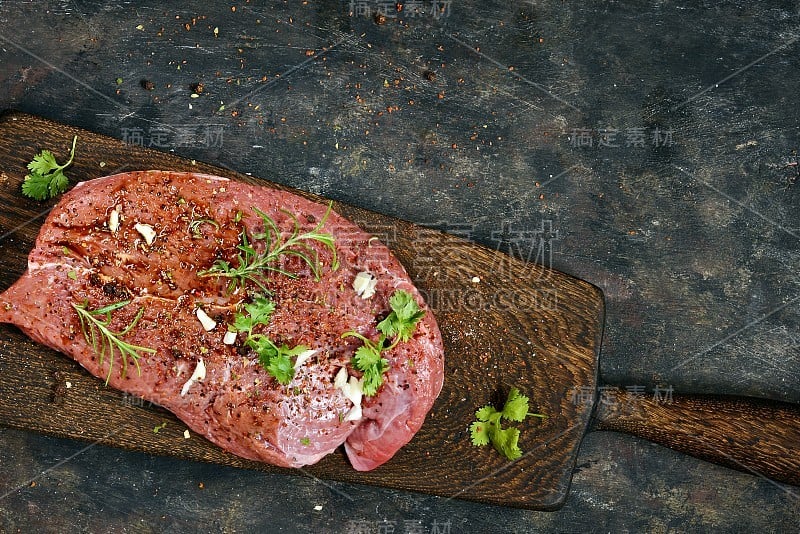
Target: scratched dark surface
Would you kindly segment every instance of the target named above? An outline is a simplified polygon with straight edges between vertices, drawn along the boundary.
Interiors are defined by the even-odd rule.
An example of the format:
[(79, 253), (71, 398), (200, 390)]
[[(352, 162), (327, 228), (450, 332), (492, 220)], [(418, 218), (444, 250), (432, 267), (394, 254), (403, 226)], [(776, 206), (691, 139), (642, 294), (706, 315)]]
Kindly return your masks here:
[[(607, 323), (600, 368), (605, 381), (651, 391), (656, 386), (672, 386), (675, 391), (733, 393), (800, 402), (800, 188), (795, 150), (800, 149), (800, 12), (795, 2), (715, 2), (708, 8), (677, 2), (455, 2), (434, 17), (428, 1), (417, 15), (408, 9), (383, 21), (357, 11), (380, 3), (343, 1), (295, 2), (256, 7), (246, 2), (193, 2), (178, 9), (155, 2), (74, 2), (0, 3), (0, 108), (13, 108), (252, 174), (527, 255), (547, 240), (537, 259), (602, 287), (607, 299)], [(786, 531), (800, 523), (800, 490), (701, 462), (634, 438), (610, 433), (590, 433), (582, 444), (570, 498), (559, 512), (528, 512), (379, 489), (181, 462), (0, 428), (0, 531), (227, 531), (398, 532)]]

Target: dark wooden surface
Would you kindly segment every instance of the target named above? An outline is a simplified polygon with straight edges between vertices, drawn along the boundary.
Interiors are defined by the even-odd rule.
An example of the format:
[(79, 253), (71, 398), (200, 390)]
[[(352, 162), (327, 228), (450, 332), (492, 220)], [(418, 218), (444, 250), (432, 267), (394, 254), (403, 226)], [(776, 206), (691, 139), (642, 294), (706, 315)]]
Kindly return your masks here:
[(696, 395), (674, 395), (669, 399), (658, 399), (624, 390), (601, 386), (602, 395), (595, 414), (595, 429), (625, 432), (694, 456), (706, 460), (780, 483), (800, 486), (800, 408), (797, 404), (730, 396)]
[[(382, 24), (349, 10), (346, 1), (275, 4), (264, 7), (212, 0), (171, 7), (158, 2), (54, 1), (0, 4), (0, 109), (13, 108), (255, 175), (435, 228), (542, 262), (602, 287), (608, 309), (600, 370), (603, 381), (653, 394), (655, 386), (685, 393), (729, 393), (800, 402), (798, 238), (800, 193), (793, 151), (798, 150), (798, 6), (784, 2), (689, 4), (682, 2), (457, 2), (446, 17), (405, 17)], [(183, 531), (188, 530), (359, 531), (430, 532), (446, 524), (451, 532), (612, 531), (792, 531), (800, 521), (797, 492), (615, 432), (590, 432), (580, 448), (570, 496), (559, 512), (530, 512), (336, 482), (329, 483), (151, 456), (0, 428), (0, 525), (3, 530)], [(24, 228), (5, 238), (7, 250), (24, 247)], [(614, 141), (599, 147), (601, 129), (618, 130)], [(205, 91), (193, 100), (191, 86), (203, 81)], [(639, 127), (646, 142), (625, 142)], [(587, 130), (593, 146), (575, 140)]]
[[(0, 424), (156, 454), (247, 468), (423, 492), (439, 496), (534, 509), (554, 509), (565, 501), (580, 442), (587, 428), (593, 403), (574, 403), (570, 394), (577, 384), (595, 389), (604, 310), (602, 293), (591, 284), (450, 235), (351, 206), (336, 204), (333, 209), (386, 241), (430, 303), (442, 333), (445, 349), (445, 385), (422, 430), (388, 464), (367, 473), (355, 472), (341, 453), (331, 455), (301, 473), (241, 459), (198, 437), (183, 439), (184, 425), (157, 407), (139, 406), (121, 392), (112, 391), (64, 356), (26, 341), (20, 331), (5, 325), (0, 326), (4, 346), (0, 354)], [(206, 165), (197, 165), (167, 153), (126, 145), (117, 140), (22, 113), (8, 112), (0, 115), (0, 167), (7, 177), (0, 195), (2, 204), (19, 208), (0, 213), (0, 233), (5, 234), (25, 224), (30, 249), (42, 219), (36, 217), (49, 205), (25, 199), (20, 192), (28, 158), (45, 147), (68, 147), (77, 134), (81, 152), (69, 173), (75, 182), (105, 176), (104, 168), (194, 170), (258, 184), (256, 179)], [(487, 448), (474, 448), (467, 430), (479, 406), (501, 402), (512, 386), (529, 395), (532, 412), (547, 414), (545, 421), (533, 417), (520, 427), (525, 455), (513, 463)], [(27, 262), (20, 242), (7, 252), (0, 241), (4, 263), (0, 289), (8, 287), (24, 272)], [(163, 421), (170, 430), (152, 431)]]

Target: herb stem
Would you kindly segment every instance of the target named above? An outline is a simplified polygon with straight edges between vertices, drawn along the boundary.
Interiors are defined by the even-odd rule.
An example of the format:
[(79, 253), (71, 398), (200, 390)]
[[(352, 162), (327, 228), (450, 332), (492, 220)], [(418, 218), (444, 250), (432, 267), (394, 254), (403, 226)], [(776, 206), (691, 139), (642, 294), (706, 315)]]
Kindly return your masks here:
[(58, 170), (62, 170), (64, 169), (73, 163), (78, 136), (74, 135), (72, 143), (71, 151), (70, 152), (70, 156), (67, 162), (63, 165), (58, 166)]
[(244, 289), (248, 280), (267, 294), (271, 293), (266, 286), (268, 279), (267, 272), (274, 272), (292, 278), (297, 278), (297, 274), (290, 272), (275, 265), (281, 255), (296, 256), (309, 266), (316, 280), (320, 280), (322, 267), (317, 251), (308, 242), (317, 241), (332, 252), (331, 270), (337, 270), (339, 265), (335, 245), (335, 238), (329, 233), (320, 232), (330, 214), (332, 207), (331, 203), (320, 221), (312, 230), (301, 234), (299, 221), (295, 215), (282, 209), (293, 221), (293, 228), (289, 237), (283, 241), (281, 232), (276, 223), (271, 217), (256, 207), (251, 208), (264, 223), (264, 233), (251, 235), (253, 240), (261, 240), (264, 244), (264, 252), (258, 253), (248, 237), (244, 228), (240, 235), (240, 244), (236, 247), (239, 252), (236, 257), (236, 265), (232, 266), (230, 262), (218, 259), (209, 269), (197, 272), (199, 277), (211, 276), (231, 279), (227, 291), (232, 292), (237, 285)]
[[(125, 377), (128, 364), (128, 356), (132, 359), (139, 374), (141, 374), (141, 369), (139, 364), (140, 352), (149, 353), (155, 353), (156, 349), (130, 344), (120, 339), (131, 331), (138, 323), (144, 313), (144, 308), (140, 308), (135, 316), (123, 330), (115, 332), (110, 329), (111, 313), (128, 305), (131, 301), (125, 300), (93, 310), (88, 309), (88, 300), (81, 305), (73, 303), (71, 304), (78, 314), (82, 332), (86, 341), (98, 356), (98, 363), (102, 365), (107, 353), (110, 361), (106, 382), (108, 385), (114, 364), (114, 350), (116, 349), (120, 354), (123, 364), (121, 376)], [(98, 318), (105, 315), (105, 319)]]

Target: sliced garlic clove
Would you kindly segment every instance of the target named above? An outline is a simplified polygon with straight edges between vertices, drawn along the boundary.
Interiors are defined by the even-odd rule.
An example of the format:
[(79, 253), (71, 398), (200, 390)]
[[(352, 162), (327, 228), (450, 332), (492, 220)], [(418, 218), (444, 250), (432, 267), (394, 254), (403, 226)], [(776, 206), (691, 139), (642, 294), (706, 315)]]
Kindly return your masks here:
[(213, 330), (216, 327), (217, 323), (210, 317), (207, 314), (202, 308), (196, 308), (196, 316), (203, 326), (204, 330), (209, 331)]
[(115, 207), (109, 214), (108, 226), (109, 230), (113, 233), (117, 232), (120, 226), (120, 214), (119, 207)]
[(194, 383), (204, 380), (206, 375), (206, 368), (202, 357), (198, 362), (193, 373), (187, 382), (183, 386), (180, 395), (182, 397), (186, 395)]
[(223, 343), (226, 345), (233, 345), (235, 342), (237, 338), (237, 333), (232, 331), (227, 331), (223, 338)]
[(366, 271), (362, 271), (357, 274), (353, 282), (352, 286), (358, 296), (359, 296), (363, 299), (371, 298), (375, 293), (377, 283), (377, 279), (370, 273)]
[(143, 237), (147, 245), (151, 245), (154, 241), (157, 235), (155, 231), (151, 225), (140, 223), (136, 223), (134, 227)]
[(309, 349), (297, 355), (296, 360), (294, 364), (294, 369), (296, 370), (300, 367), (314, 355), (317, 351), (317, 349)]

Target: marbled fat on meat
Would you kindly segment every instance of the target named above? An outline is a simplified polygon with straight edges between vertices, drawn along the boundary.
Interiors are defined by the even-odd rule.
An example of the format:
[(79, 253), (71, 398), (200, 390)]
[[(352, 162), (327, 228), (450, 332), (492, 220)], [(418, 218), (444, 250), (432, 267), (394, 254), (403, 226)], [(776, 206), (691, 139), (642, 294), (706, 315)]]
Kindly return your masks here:
[[(288, 236), (296, 216), (302, 232), (313, 229), (325, 214), (327, 207), (290, 193), (200, 174), (147, 171), (114, 175), (79, 184), (56, 205), (42, 227), (24, 275), (0, 296), (0, 322), (13, 323), (35, 340), (72, 357), (95, 376), (108, 380), (109, 385), (167, 408), (198, 433), (236, 455), (289, 468), (312, 464), (343, 444), (354, 469), (370, 470), (389, 460), (419, 430), (443, 384), (443, 347), (436, 321), (403, 268), (387, 247), (332, 211), (321, 230), (333, 234), (340, 268), (332, 269), (332, 253), (321, 244), (313, 243), (323, 269), (318, 282), (304, 262), (289, 255), (280, 256), (280, 267), (297, 274), (296, 280), (273, 272), (267, 284), (277, 307), (269, 324), (258, 331), (287, 346), (305, 345), (317, 352), (299, 366), (292, 381), (284, 387), (267, 373), (252, 350), (243, 346), (243, 333), (232, 346), (222, 343), (227, 327), (248, 296), (240, 287), (232, 291), (226, 278), (197, 276), (221, 258), (234, 264), (243, 227), (251, 238), (265, 232), (253, 206), (268, 214)], [(410, 292), (425, 312), (412, 338), (384, 354), (391, 365), (376, 396), (364, 397), (362, 418), (353, 422), (344, 419), (353, 405), (332, 382), (343, 365), (350, 375), (359, 376), (350, 359), (361, 341), (340, 336), (351, 330), (377, 341), (376, 324), (391, 311), (387, 300), (398, 288)], [(129, 357), (126, 369), (118, 352), (100, 362), (97, 354), (85, 339), (74, 304), (94, 309), (127, 299), (131, 303), (111, 313), (111, 329), (119, 332), (141, 312), (141, 318), (123, 340), (128, 343), (155, 349), (155, 353), (140, 353), (139, 371)], [(365, 270), (378, 277), (375, 295), (363, 300), (351, 287), (356, 274)], [(202, 358), (206, 371), (204, 379), (192, 383), (183, 397), (179, 394)], [(195, 313), (200, 306), (217, 325), (207, 332)], [(136, 225), (150, 225), (156, 238), (148, 245)], [(108, 228), (113, 211), (119, 215), (119, 228)], [(263, 241), (250, 239), (256, 248), (263, 251)]]

